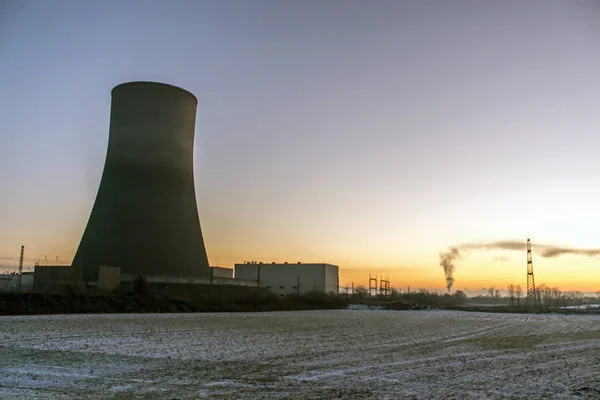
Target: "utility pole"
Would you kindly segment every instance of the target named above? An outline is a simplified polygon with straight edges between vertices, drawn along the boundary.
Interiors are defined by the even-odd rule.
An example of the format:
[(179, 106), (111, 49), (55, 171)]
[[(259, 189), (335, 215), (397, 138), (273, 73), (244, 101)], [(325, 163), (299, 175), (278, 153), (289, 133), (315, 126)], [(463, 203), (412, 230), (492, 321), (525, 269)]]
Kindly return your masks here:
[(17, 282), (17, 289), (20, 294), (22, 291), (22, 275), (23, 269), (24, 251), (24, 247), (22, 244), (20, 252), (19, 264)]
[(535, 285), (534, 274), (533, 270), (532, 259), (531, 242), (529, 236), (527, 238), (527, 299), (528, 307), (532, 307), (537, 308), (537, 297)]
[(260, 282), (261, 277), (260, 272), (260, 264), (258, 264), (257, 267), (257, 287), (260, 287), (261, 285), (261, 280)]

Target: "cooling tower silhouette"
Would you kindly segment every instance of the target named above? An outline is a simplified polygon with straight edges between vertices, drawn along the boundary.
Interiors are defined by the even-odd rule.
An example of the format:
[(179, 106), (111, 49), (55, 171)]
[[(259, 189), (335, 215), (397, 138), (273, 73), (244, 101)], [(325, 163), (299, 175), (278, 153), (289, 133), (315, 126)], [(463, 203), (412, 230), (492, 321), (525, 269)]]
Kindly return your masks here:
[(122, 274), (200, 277), (209, 275), (209, 267), (197, 210), (193, 174), (193, 149), (197, 99), (189, 92), (171, 85), (148, 82), (134, 82), (118, 85), (112, 91), (109, 141), (103, 174), (95, 202), (87, 225), (71, 266), (81, 268), (83, 280), (94, 280), (98, 266), (120, 266)]

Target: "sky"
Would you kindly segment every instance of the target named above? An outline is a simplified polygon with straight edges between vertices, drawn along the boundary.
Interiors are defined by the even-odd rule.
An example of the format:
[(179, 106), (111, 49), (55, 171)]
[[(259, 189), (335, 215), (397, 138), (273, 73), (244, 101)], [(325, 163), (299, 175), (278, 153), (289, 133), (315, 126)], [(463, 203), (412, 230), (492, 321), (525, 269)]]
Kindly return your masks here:
[(389, 276), (393, 287), (445, 288), (439, 254), (452, 246), (508, 240), (523, 241), (523, 250), (470, 249), (456, 262), (455, 289), (526, 284), (525, 237), (532, 235), (536, 281), (567, 289), (600, 290), (600, 256), (568, 255), (547, 258), (535, 253), (536, 244), (591, 249), (600, 247), (600, 112), (600, 4), (592, 0), (418, 1), (307, 0), (303, 1), (38, 1), (0, 0), (0, 266), (14, 271), (23, 244), (27, 266), (45, 257), (67, 263), (72, 259), (88, 219), (100, 181), (106, 154), (111, 88), (125, 81), (150, 80), (184, 87), (198, 98), (194, 162), (198, 209), (210, 264), (228, 267), (245, 260), (323, 262), (340, 265), (340, 282), (368, 285), (368, 273)]

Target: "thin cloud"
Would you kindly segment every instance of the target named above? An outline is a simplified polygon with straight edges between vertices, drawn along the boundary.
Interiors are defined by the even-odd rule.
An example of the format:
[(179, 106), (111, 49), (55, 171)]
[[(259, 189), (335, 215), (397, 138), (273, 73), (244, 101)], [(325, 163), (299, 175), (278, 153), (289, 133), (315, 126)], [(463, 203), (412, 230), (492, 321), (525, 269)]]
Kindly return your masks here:
[[(542, 244), (532, 244), (532, 251), (540, 255), (545, 258), (552, 258), (564, 255), (576, 255), (588, 257), (595, 257), (600, 255), (600, 249), (581, 249), (562, 246)], [(525, 251), (526, 247), (526, 243), (523, 241), (495, 241), (497, 242), (481, 243), (468, 243), (457, 246), (455, 246), (459, 251), (478, 250), (497, 250), (520, 251)]]

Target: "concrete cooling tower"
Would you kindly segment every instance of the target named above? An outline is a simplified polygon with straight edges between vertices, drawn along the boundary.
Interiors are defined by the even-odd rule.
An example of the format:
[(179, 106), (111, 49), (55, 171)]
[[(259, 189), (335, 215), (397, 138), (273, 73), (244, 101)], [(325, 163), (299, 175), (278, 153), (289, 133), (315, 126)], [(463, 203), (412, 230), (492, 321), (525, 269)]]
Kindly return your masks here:
[(209, 276), (209, 267), (197, 210), (193, 174), (193, 149), (197, 99), (188, 91), (166, 84), (147, 82), (131, 82), (116, 86), (112, 91), (109, 142), (102, 178), (90, 218), (71, 266), (81, 268), (83, 280), (93, 280), (99, 265), (121, 267), (122, 274), (198, 277)]

